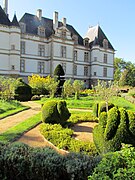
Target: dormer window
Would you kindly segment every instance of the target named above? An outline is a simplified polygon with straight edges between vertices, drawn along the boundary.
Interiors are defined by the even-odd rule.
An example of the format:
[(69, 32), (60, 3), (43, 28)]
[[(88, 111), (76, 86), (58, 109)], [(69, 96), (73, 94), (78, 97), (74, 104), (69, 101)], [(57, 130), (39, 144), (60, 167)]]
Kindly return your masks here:
[(21, 32), (24, 33), (26, 32), (26, 24), (22, 22), (19, 23), (21, 30)]
[(61, 35), (62, 39), (66, 39), (66, 31), (62, 31), (62, 34)]
[(89, 39), (87, 38), (85, 39), (84, 40), (84, 46), (89, 47)]
[(109, 40), (105, 39), (103, 41), (103, 48), (107, 49), (108, 47), (108, 41)]
[(45, 35), (45, 28), (41, 26), (39, 26), (38, 29), (38, 35), (44, 37)]
[(74, 40), (74, 44), (78, 44), (78, 36), (77, 35), (73, 35), (72, 38)]

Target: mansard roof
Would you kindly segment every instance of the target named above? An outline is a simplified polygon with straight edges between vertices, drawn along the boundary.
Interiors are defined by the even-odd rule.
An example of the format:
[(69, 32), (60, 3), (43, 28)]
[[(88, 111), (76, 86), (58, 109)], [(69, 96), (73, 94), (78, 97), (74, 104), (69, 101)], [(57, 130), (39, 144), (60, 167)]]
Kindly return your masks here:
[(1, 6), (0, 7), (0, 24), (10, 26), (10, 21), (8, 17), (5, 13)]
[(20, 27), (19, 23), (17, 19), (16, 14), (14, 14), (13, 21), (12, 19), (11, 26)]
[[(26, 24), (26, 33), (37, 35), (37, 30), (39, 26), (43, 26), (45, 28), (46, 32), (46, 37), (50, 37), (53, 33), (54, 35), (53, 24), (53, 20), (51, 19), (47, 19), (49, 18), (42, 17), (41, 21), (37, 16), (31, 14), (25, 13), (24, 15), (19, 22), (22, 22)], [(81, 45), (83, 45), (83, 39), (74, 28), (74, 27), (68, 24), (67, 23), (66, 27), (71, 33), (71, 35), (75, 35), (74, 34), (78, 36), (78, 43)], [(58, 24), (58, 28), (59, 27), (63, 26), (62, 22), (59, 22)]]
[(85, 38), (89, 38), (90, 45), (91, 47), (95, 45), (100, 45), (98, 46), (103, 47), (103, 41), (105, 38), (108, 42), (108, 48), (114, 50), (114, 49), (110, 42), (104, 33), (99, 25), (92, 27), (89, 28), (87, 34), (86, 32)]

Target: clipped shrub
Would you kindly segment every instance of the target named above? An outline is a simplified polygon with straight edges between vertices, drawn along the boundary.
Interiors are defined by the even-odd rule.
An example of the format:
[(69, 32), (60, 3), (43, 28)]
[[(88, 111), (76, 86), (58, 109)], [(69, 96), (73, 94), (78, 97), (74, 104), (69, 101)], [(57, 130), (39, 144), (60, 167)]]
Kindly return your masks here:
[[(131, 145), (135, 146), (135, 142), (134, 140), (135, 136), (134, 129), (134, 114), (135, 113), (126, 111), (124, 108), (117, 109), (115, 106), (114, 108), (110, 109), (107, 115), (107, 120), (105, 114), (101, 113), (99, 119), (99, 123), (95, 128), (94, 126), (93, 136), (94, 142), (97, 149), (99, 153), (103, 154), (108, 152), (120, 150), (122, 146), (122, 143), (129, 144), (133, 144)], [(103, 123), (106, 123), (106, 126), (104, 126), (105, 124)]]
[(59, 124), (49, 125), (51, 124), (43, 124), (41, 125), (40, 126), (40, 131), (43, 136), (52, 143), (56, 146), (61, 149), (68, 150), (68, 151), (81, 153), (93, 156), (95, 156), (97, 155), (97, 151), (95, 147), (94, 143), (87, 142), (83, 142), (79, 140), (76, 140), (72, 138), (73, 132), (73, 130), (66, 128), (61, 128), (63, 127)]
[(20, 77), (17, 81), (15, 88), (15, 93), (14, 98), (19, 101), (29, 101), (31, 99), (32, 95), (32, 88), (27, 84), (26, 84)]
[(110, 109), (109, 113), (108, 111), (107, 123), (105, 130), (104, 136), (106, 140), (109, 140), (113, 138), (116, 133), (116, 132), (118, 128), (119, 122), (120, 124), (120, 119), (119, 110), (115, 107), (111, 109)]
[(63, 124), (68, 118), (69, 120), (70, 115), (71, 115), (66, 106), (66, 102), (64, 101), (57, 101), (51, 100), (53, 101), (49, 101), (44, 104), (42, 108), (42, 121), (46, 123), (51, 123), (53, 124), (58, 123)]
[(126, 179), (126, 180), (130, 179), (134, 179), (135, 175), (135, 148), (131, 147), (126, 147), (119, 152), (115, 152), (106, 154), (95, 169), (94, 168), (94, 172), (91, 177), (90, 175), (88, 178), (88, 180), (99, 180), (104, 179), (108, 180), (115, 179)]

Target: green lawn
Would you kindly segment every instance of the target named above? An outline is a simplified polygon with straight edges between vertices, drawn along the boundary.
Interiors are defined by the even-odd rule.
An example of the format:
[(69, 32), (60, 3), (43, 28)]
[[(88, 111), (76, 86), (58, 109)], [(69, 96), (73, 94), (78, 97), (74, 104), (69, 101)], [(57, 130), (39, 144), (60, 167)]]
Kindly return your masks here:
[(8, 101), (10, 102), (6, 101), (0, 101), (0, 119), (4, 118), (8, 116), (19, 112), (29, 108), (29, 107), (22, 106), (19, 102), (15, 101)]
[(33, 116), (34, 117), (29, 118), (17, 125), (8, 129), (7, 131), (1, 134), (0, 135), (0, 141), (4, 143), (12, 142), (13, 141), (17, 138), (21, 136), (24, 132), (26, 132), (31, 129), (33, 128), (41, 122), (41, 113), (39, 113)]

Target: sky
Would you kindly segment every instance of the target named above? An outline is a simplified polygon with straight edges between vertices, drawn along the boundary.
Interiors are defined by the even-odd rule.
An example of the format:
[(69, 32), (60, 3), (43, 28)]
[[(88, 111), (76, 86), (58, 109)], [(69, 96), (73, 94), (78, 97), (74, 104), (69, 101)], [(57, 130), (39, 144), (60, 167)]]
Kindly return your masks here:
[[(25, 12), (35, 14), (37, 9), (42, 9), (43, 13), (43, 16), (49, 18), (53, 19), (53, 12), (55, 11), (59, 12), (59, 21), (61, 21), (62, 17), (67, 17), (67, 23), (72, 25), (78, 32), (82, 37), (85, 35), (89, 27), (99, 24), (116, 51), (115, 53), (115, 57), (121, 58), (126, 61), (130, 61), (135, 64), (135, 44), (134, 46), (135, 38), (135, 0), (78, 0), (80, 1), (74, 0), (9, 0), (8, 13), (11, 21), (15, 12), (19, 21)], [(0, 0), (0, 5), (3, 6), (3, 0)]]

